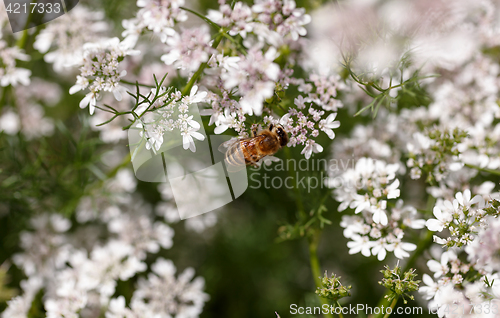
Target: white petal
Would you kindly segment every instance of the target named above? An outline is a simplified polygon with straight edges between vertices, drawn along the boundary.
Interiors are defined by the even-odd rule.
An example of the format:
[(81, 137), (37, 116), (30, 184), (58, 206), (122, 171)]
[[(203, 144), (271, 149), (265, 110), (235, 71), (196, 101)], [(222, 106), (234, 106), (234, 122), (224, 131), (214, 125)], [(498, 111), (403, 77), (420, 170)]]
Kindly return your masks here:
[(380, 261), (384, 260), (386, 256), (387, 253), (385, 249), (382, 248), (378, 254), (377, 259)]
[(83, 109), (84, 108), (88, 106), (92, 97), (90, 92), (80, 101), (79, 106), (79, 107)]
[(435, 231), (440, 232), (442, 231), (444, 227), (441, 221), (439, 221), (435, 219), (428, 219), (426, 223), (427, 228), (431, 231)]
[(226, 125), (221, 125), (217, 126), (214, 130), (215, 135), (216, 134), (220, 134), (226, 131), (229, 127)]
[(401, 244), (403, 249), (407, 251), (413, 251), (415, 250), (417, 246), (415, 244), (411, 243), (403, 243)]
[(190, 135), (198, 140), (203, 141), (205, 138), (206, 137), (202, 134), (198, 132), (192, 131), (194, 132), (190, 132)]
[(79, 85), (75, 85), (71, 87), (69, 91), (69, 94), (72, 95), (81, 90), (83, 88)]

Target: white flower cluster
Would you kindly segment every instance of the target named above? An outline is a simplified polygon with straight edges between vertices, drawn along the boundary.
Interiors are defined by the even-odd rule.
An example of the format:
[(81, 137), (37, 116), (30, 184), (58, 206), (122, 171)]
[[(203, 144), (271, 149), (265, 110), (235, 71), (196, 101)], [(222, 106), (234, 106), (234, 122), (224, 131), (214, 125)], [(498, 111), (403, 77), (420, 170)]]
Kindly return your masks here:
[(291, 79), (291, 83), (297, 85), (299, 91), (306, 95), (306, 97), (300, 96), (298, 101), (296, 101), (298, 107), (308, 103), (313, 103), (319, 106), (326, 111), (336, 111), (344, 106), (341, 100), (336, 99), (338, 92), (346, 89), (346, 85), (342, 81), (339, 75), (329, 75), (329, 76), (313, 73), (309, 76), (308, 82), (300, 78), (295, 78)]
[(184, 5), (184, 0), (137, 0), (137, 5), (140, 9), (137, 13), (135, 18), (127, 20), (123, 20), (122, 24), (125, 30), (121, 35), (125, 37), (125, 41), (130, 43), (134, 46), (142, 32), (147, 29), (160, 36), (162, 42), (167, 42), (168, 38), (176, 34), (174, 27), (175, 23), (187, 20), (187, 14), (180, 7)]
[(166, 46), (168, 53), (160, 57), (162, 58), (160, 59), (168, 65), (172, 65), (179, 69), (186, 70), (189, 72), (194, 72), (199, 68), (202, 63), (207, 62), (209, 58), (216, 51), (210, 45), (211, 38), (208, 26), (204, 25), (200, 27), (186, 29), (181, 32), (181, 34), (176, 33), (174, 34), (166, 40)]
[(198, 131), (201, 127), (200, 123), (193, 119), (194, 115), (189, 115), (190, 107), (197, 107), (196, 104), (203, 101), (208, 92), (198, 92), (198, 88), (196, 85), (192, 88), (189, 96), (184, 96), (178, 91), (169, 94), (163, 86), (158, 93), (154, 88), (151, 95), (160, 97), (153, 101), (148, 99), (146, 102), (145, 109), (137, 109), (136, 112), (140, 117), (148, 107), (153, 106), (154, 113), (150, 113), (137, 119), (137, 123), (135, 127), (142, 130), (140, 135), (145, 138), (146, 144), (146, 149), (153, 149), (155, 152), (159, 150), (164, 140), (163, 136), (166, 132), (170, 132), (174, 130), (179, 130), (182, 137), (183, 148), (196, 152), (196, 147), (193, 138), (201, 141), (205, 139), (204, 135)]
[[(498, 283), (493, 283), (493, 288), (486, 285), (484, 282), (473, 278), (478, 274), (469, 263), (461, 261), (454, 251), (450, 250), (442, 253), (439, 262), (435, 260), (429, 260), (427, 264), (429, 268), (433, 273), (434, 280), (429, 274), (423, 274), (423, 281), (424, 285), (419, 290), (429, 302), (429, 307), (436, 311), (439, 317), (494, 317), (496, 313), (494, 307), (499, 305), (498, 298), (500, 290)], [(454, 304), (459, 306), (461, 310), (454, 312), (448, 308)], [(481, 296), (489, 294), (497, 299), (488, 299)], [(493, 275), (488, 278), (494, 280), (498, 275)]]
[(470, 245), (465, 248), (466, 251), (470, 260), (474, 262), (477, 269), (486, 272), (500, 272), (500, 219), (498, 218), (490, 218), (484, 222), (488, 225), (480, 229), (477, 236), (477, 239), (473, 241)]
[(433, 210), (434, 218), (428, 219), (426, 225), (429, 230), (436, 232), (442, 232), (445, 228), (449, 230), (450, 235), (446, 239), (442, 239), (436, 236), (434, 238), (435, 242), (445, 245), (449, 247), (456, 246), (461, 247), (465, 245), (469, 245), (475, 238), (475, 234), (482, 228), (486, 227), (486, 217), (487, 213), (484, 209), (486, 204), (481, 196), (477, 195), (471, 198), (471, 191), (467, 188), (465, 191), (456, 193), (454, 201), (444, 200), (439, 200)]
[(72, 10), (51, 22), (38, 34), (33, 45), (40, 53), (44, 54), (44, 60), (48, 63), (53, 64), (55, 72), (62, 72), (66, 68), (75, 64), (75, 61), (81, 60), (83, 55), (83, 45), (88, 42), (94, 42), (98, 40), (109, 27), (107, 23), (103, 21), (104, 17), (104, 12), (100, 11), (91, 11), (82, 5), (78, 5)]
[(470, 189), (466, 189), (462, 192), (457, 192), (453, 200), (439, 200), (434, 208), (435, 219), (429, 219), (426, 223), (427, 228), (432, 231), (442, 232), (445, 228), (450, 235), (444, 239), (434, 236), (434, 241), (448, 247), (447, 251), (436, 257), (439, 261), (432, 259), (427, 262), (428, 269), (433, 272), (434, 280), (427, 274), (423, 274), (423, 282), (427, 285), (420, 288), (420, 292), (430, 301), (429, 306), (437, 309), (440, 317), (455, 317), (453, 313), (447, 310), (448, 305), (459, 303), (464, 309), (461, 317), (491, 317), (498, 313), (491, 306), (500, 306), (500, 286), (498, 282), (500, 266), (499, 252), (500, 248), (499, 240), (500, 236), (498, 219), (500, 204), (498, 193), (491, 193), (487, 195), (489, 201), (484, 201), (484, 196), (478, 195), (472, 197)]
[(9, 46), (9, 45), (4, 38), (4, 27), (8, 28), (9, 20), (4, 6), (0, 6), (0, 87), (5, 87), (10, 85), (15, 86), (19, 84), (27, 86), (30, 82), (31, 71), (24, 68), (17, 67), (17, 60), (22, 61), (29, 61), (31, 56), (25, 54), (23, 50), (16, 46)]
[[(499, 277), (498, 272), (493, 273), (484, 271), (476, 268), (476, 264), (461, 259), (457, 253), (461, 251), (448, 250), (444, 252), (438, 257), (439, 261), (432, 259), (427, 262), (427, 266), (433, 274), (433, 277), (427, 274), (423, 274), (423, 280), (424, 286), (420, 287), (419, 292), (422, 293), (425, 299), (429, 300), (429, 307), (436, 311), (439, 317), (496, 317), (498, 314), (498, 307), (500, 304), (500, 284), (497, 282)], [(450, 310), (453, 306), (457, 306), (461, 309), (457, 311)], [(500, 234), (497, 230), (496, 235)]]
[(15, 46), (10, 48), (7, 43), (0, 36), (0, 86), (5, 87), (9, 85), (16, 86), (19, 84), (27, 86), (30, 82), (31, 71), (27, 69), (18, 67), (16, 60), (23, 61), (30, 61), (30, 56), (26, 55), (24, 51)]
[[(335, 134), (333, 130), (340, 126), (340, 121), (335, 121), (337, 108), (342, 106), (341, 101), (337, 100), (337, 90), (344, 87), (340, 82), (338, 76), (321, 76), (316, 74), (312, 74), (308, 83), (302, 79), (289, 78), (289, 82), (298, 86), (298, 90), (307, 96), (299, 95), (294, 101), (295, 108), (290, 108), (287, 114), (281, 117), (279, 122), (290, 135), (289, 147), (294, 147), (298, 145), (305, 146), (302, 151), (306, 159), (309, 159), (313, 153), (319, 153), (323, 151), (323, 147), (314, 140), (322, 130), (330, 139), (335, 139)], [(276, 122), (269, 116), (264, 118), (266, 122)], [(312, 105), (322, 107), (319, 110)]]
[(197, 317), (201, 314), (204, 303), (208, 300), (209, 296), (202, 291), (204, 285), (204, 281), (200, 276), (191, 281), (194, 275), (194, 269), (188, 268), (176, 278), (175, 275), (176, 269), (172, 261), (160, 258), (151, 266), (152, 270), (147, 279), (141, 277), (138, 282), (138, 288), (134, 293), (131, 300), (130, 309), (125, 307), (125, 298), (121, 296), (110, 301), (109, 310), (106, 314), (106, 318), (115, 318), (128, 317), (126, 318), (163, 316), (170, 317)]
[(466, 133), (457, 129), (452, 130), (450, 129), (435, 127), (431, 129), (425, 129), (424, 133), (416, 132), (413, 135), (413, 139), (407, 144), (408, 156), (410, 157), (407, 162), (407, 167), (411, 168), (410, 175), (412, 179), (419, 179), (422, 175), (422, 170), (427, 170), (428, 176), (427, 181), (431, 182), (436, 181), (441, 181), (449, 171), (456, 171), (463, 167), (463, 163), (459, 159), (459, 153), (458, 146), (467, 135)]
[[(252, 6), (239, 2), (230, 5), (222, 1), (218, 10), (209, 10), (207, 18), (229, 31), (229, 35), (235, 37), (230, 45), (236, 54), (225, 55), (221, 54), (216, 55), (209, 62), (210, 69), (206, 71), (203, 82), (211, 91), (220, 92), (220, 97), (212, 98), (212, 109), (204, 110), (202, 114), (211, 116), (209, 124), (216, 124), (215, 133), (221, 133), (230, 128), (235, 130), (241, 138), (249, 135), (245, 123), (249, 116), (261, 116), (267, 113), (260, 124), (281, 123), (291, 136), (289, 146), (304, 145), (303, 153), (308, 160), (313, 153), (321, 152), (323, 148), (313, 140), (323, 131), (333, 140), (334, 136), (333, 129), (340, 125), (335, 119), (336, 113), (332, 113), (343, 104), (336, 98), (338, 89), (343, 89), (337, 77), (323, 77), (314, 75), (307, 84), (291, 78), (296, 56), (295, 50), (299, 47), (300, 36), (306, 35), (305, 25), (311, 20), (303, 9), (296, 8), (295, 1), (265, 0), (256, 2)], [(286, 110), (281, 105), (278, 95), (286, 92), (290, 83), (304, 87), (309, 90), (302, 90), (307, 98), (299, 96), (297, 105), (288, 105)], [(278, 122), (276, 114), (281, 112), (280, 108), (288, 113)], [(305, 103), (313, 103), (319, 106), (320, 110), (307, 106), (307, 112), (302, 111), (306, 108)], [(277, 64), (278, 59), (285, 61), (284, 66)], [(284, 56), (280, 56), (281, 48), (288, 53)], [(239, 44), (238, 36), (243, 38)]]
[(194, 273), (193, 269), (188, 269), (176, 279), (173, 262), (160, 258), (151, 266), (152, 272), (147, 279), (140, 278), (129, 309), (125, 307), (123, 296), (112, 298), (115, 294), (118, 280), (127, 281), (139, 273), (147, 270), (145, 260), (148, 255), (157, 254), (161, 248), (167, 249), (172, 246), (173, 230), (162, 221), (155, 221), (150, 208), (131, 194), (135, 189), (135, 178), (129, 170), (120, 170), (115, 179), (110, 180), (104, 187), (104, 192), (87, 197), (82, 200), (77, 210), (78, 231), (68, 231), (72, 225), (69, 220), (57, 214), (44, 214), (33, 219), (32, 224), (34, 231), (22, 232), (21, 239), (23, 252), (14, 257), (14, 263), (23, 269), (28, 278), (23, 284), (23, 294), (9, 301), (3, 317), (26, 316), (35, 295), (43, 288), (44, 295), (43, 300), (48, 317), (95, 317), (105, 313), (106, 317), (143, 317), (147, 311), (151, 316), (169, 314), (197, 318), (209, 297), (203, 292), (204, 284), (202, 277), (192, 280)]
[(227, 71), (221, 74), (221, 78), (224, 83), (224, 88), (227, 90), (237, 89), (235, 93), (241, 96), (239, 103), (244, 114), (261, 116), (265, 99), (273, 96), (280, 69), (278, 65), (273, 62), (278, 56), (276, 49), (272, 47), (267, 50), (264, 54), (259, 47), (255, 47), (248, 50), (248, 54), (241, 57), (237, 63), (237, 67), (228, 67)]
[(408, 251), (412, 251), (416, 248), (416, 244), (403, 242), (404, 228), (420, 229), (424, 227), (424, 220), (417, 219), (417, 210), (410, 206), (404, 206), (403, 200), (399, 200), (395, 203), (388, 200), (400, 197), (399, 180), (394, 177), (400, 165), (394, 164), (386, 164), (382, 161), (365, 158), (360, 158), (356, 164), (355, 168), (345, 171), (340, 177), (329, 180), (329, 186), (336, 188), (334, 191), (335, 199), (341, 203), (338, 210), (343, 211), (348, 208), (353, 209), (355, 214), (361, 214), (352, 216), (344, 215), (341, 224), (344, 229), (344, 236), (352, 240), (348, 244), (350, 254), (361, 253), (365, 256), (376, 255), (379, 260), (385, 259), (388, 251), (393, 252), (396, 257), (400, 258), (409, 257)]
[(248, 133), (246, 131), (246, 127), (245, 123), (246, 117), (237, 101), (231, 99), (228, 91), (221, 87), (221, 96), (212, 92), (208, 92), (206, 100), (212, 108), (200, 110), (200, 114), (206, 116), (210, 116), (209, 126), (215, 124), (214, 132), (217, 134), (221, 134), (230, 128), (235, 130), (239, 136), (248, 137)]
[(221, 26), (230, 29), (229, 34), (234, 35), (240, 34), (245, 39), (249, 33), (255, 34), (260, 41), (265, 41), (274, 46), (278, 46), (285, 40), (297, 41), (300, 36), (305, 36), (307, 32), (304, 25), (308, 24), (311, 20), (310, 16), (306, 14), (304, 8), (296, 8), (296, 4), (294, 0), (259, 0), (251, 7), (241, 2), (236, 2), (233, 8), (224, 1), (218, 2), (221, 4), (218, 10), (209, 10), (207, 17), (214, 22)]
[(126, 75), (126, 70), (119, 71), (120, 63), (124, 57), (130, 55), (136, 55), (141, 52), (133, 50), (129, 43), (121, 41), (117, 38), (102, 40), (96, 43), (86, 43), (83, 47), (84, 50), (82, 59), (76, 63), (79, 67), (81, 74), (77, 77), (77, 81), (75, 85), (70, 88), (70, 95), (79, 91), (88, 89), (89, 91), (80, 103), (80, 109), (89, 106), (90, 115), (94, 113), (95, 107), (102, 91), (108, 91), (113, 93), (116, 99), (120, 101), (126, 90), (120, 83), (120, 79)]
[(59, 102), (62, 93), (60, 88), (55, 84), (37, 78), (32, 78), (29, 91), (23, 87), (17, 86), (15, 90), (17, 101), (17, 109), (4, 105), (3, 113), (0, 117), (0, 130), (10, 135), (14, 135), (21, 132), (26, 139), (30, 140), (44, 136), (51, 136), (54, 130), (54, 124), (52, 119), (45, 116), (44, 106), (52, 107)]

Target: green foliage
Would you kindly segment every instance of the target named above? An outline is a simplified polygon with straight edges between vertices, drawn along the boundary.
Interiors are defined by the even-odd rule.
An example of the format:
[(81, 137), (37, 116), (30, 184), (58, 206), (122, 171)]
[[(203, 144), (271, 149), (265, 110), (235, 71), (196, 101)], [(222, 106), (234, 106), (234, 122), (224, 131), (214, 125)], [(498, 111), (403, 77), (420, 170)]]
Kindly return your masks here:
[[(400, 97), (405, 97), (410, 105), (418, 105), (417, 102), (422, 100), (421, 95), (426, 92), (421, 89), (419, 82), (424, 79), (437, 76), (431, 75), (422, 76), (418, 69), (413, 72), (409, 78), (404, 79), (403, 74), (411, 65), (409, 53), (407, 54), (398, 62), (399, 64), (394, 67), (390, 77), (388, 86), (384, 88), (382, 80), (373, 74), (359, 73), (356, 72), (353, 65), (354, 57), (349, 55), (344, 55), (342, 65), (345, 70), (344, 77), (349, 77), (369, 96), (374, 99), (369, 104), (361, 108), (354, 116), (358, 116), (370, 108), (374, 119), (375, 118), (381, 105), (383, 105), (388, 108), (393, 104), (398, 104)], [(391, 92), (395, 89), (401, 89), (395, 97), (391, 96)], [(397, 85), (392, 83), (398, 81)]]
[(8, 287), (7, 284), (9, 283), (9, 279), (7, 275), (7, 271), (5, 267), (6, 266), (0, 266), (0, 303), (4, 302), (12, 298), (16, 293), (17, 292), (13, 289)]

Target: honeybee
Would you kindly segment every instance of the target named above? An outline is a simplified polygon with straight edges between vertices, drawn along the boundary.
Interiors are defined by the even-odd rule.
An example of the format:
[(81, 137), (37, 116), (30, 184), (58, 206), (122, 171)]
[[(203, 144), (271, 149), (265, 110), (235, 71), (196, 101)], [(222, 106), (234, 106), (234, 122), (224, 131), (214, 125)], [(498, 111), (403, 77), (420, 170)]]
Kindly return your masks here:
[(256, 165), (257, 162), (266, 156), (275, 154), (279, 149), (287, 145), (288, 141), (288, 135), (281, 125), (275, 125), (271, 124), (268, 129), (263, 130), (258, 133), (255, 125), (252, 129), (252, 133), (253, 137), (236, 139), (230, 140), (221, 144), (218, 149), (225, 154), (225, 159), (228, 171), (233, 172), (239, 171), (247, 165)]

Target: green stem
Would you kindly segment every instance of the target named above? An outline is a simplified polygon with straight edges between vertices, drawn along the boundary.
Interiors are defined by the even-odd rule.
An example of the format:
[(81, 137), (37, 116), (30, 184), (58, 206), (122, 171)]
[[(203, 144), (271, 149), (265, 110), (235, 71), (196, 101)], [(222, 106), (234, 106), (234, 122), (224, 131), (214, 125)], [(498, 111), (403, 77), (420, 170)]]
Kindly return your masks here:
[(2, 109), (5, 104), (6, 106), (8, 90), (12, 89), (11, 88), (11, 86), (6, 86), (8, 87), (3, 87), (2, 92), (2, 94), (0, 98), (0, 110)]
[(343, 308), (342, 307), (338, 301), (335, 301), (334, 304), (334, 306), (339, 308), (340, 309), (338, 314), (340, 318), (343, 318), (343, 314), (342, 312)]
[(478, 166), (469, 164), (465, 164), (465, 166), (470, 168), (475, 169), (479, 171), (485, 172), (500, 176), (500, 170), (495, 170), (484, 168), (482, 168)]
[[(208, 65), (208, 61), (203, 63), (202, 63), (198, 69), (193, 75), (182, 91), (182, 95), (187, 95), (190, 93), (191, 89), (194, 85), (198, 78), (200, 77), (204, 70)], [(216, 49), (220, 43), (223, 37), (222, 33), (219, 33), (215, 38), (212, 44), (212, 48)]]
[(29, 30), (25, 29), (22, 34), (22, 35), (18, 40), (16, 44), (17, 47), (21, 49), (24, 49), (25, 46), (27, 41), (28, 35), (28, 31)]
[[(405, 272), (409, 270), (424, 251), (429, 247), (432, 242), (433, 236), (433, 232), (429, 231), (427, 231), (426, 235), (419, 243), (415, 251), (409, 259), (405, 266), (403, 272)], [(390, 291), (388, 289), (385, 294), (382, 296), (377, 305), (377, 307), (381, 308), (381, 306), (387, 303), (386, 299), (385, 297), (389, 295)], [(374, 316), (377, 318), (381, 318), (382, 317), (382, 313), (378, 314), (380, 315)]]
[(247, 51), (245, 47), (239, 42), (237, 40), (227, 33), (222, 33), (225, 38), (226, 38), (234, 44), (239, 50), (243, 55), (247, 55)]
[(19, 39), (16, 44), (17, 47), (21, 49), (24, 49), (25, 46), (28, 38), (28, 27), (33, 15), (33, 11), (30, 11), (26, 20), (26, 21), (22, 35)]
[[(291, 165), (290, 169), (288, 169), (289, 176), (294, 180), (294, 185), (293, 189), (295, 193), (295, 199), (300, 218), (303, 219), (307, 217), (306, 213), (305, 212), (301, 194), (299, 189), (297, 185), (296, 172), (294, 165)], [(292, 160), (292, 158), (290, 148), (286, 147), (284, 147), (284, 152), (287, 158), (287, 160)]]
[[(317, 254), (317, 249), (319, 241), (320, 236), (320, 232), (314, 231), (308, 238), (310, 262), (312, 272), (316, 287), (321, 288), (322, 286), (320, 276), (321, 277), (319, 260)], [(329, 305), (328, 301), (325, 299), (320, 297), (322, 305)], [(328, 313), (323, 316), (333, 318), (332, 313)], [(343, 318), (342, 313), (339, 313), (339, 318)]]
[(218, 30), (222, 29), (221, 28), (220, 26), (211, 20), (204, 16), (188, 8), (184, 7), (181, 7), (179, 8), (185, 11), (189, 12), (195, 15), (206, 22), (211, 26)]
[(391, 314), (393, 311), (393, 310), (397, 303), (399, 297), (396, 297), (392, 302), (390, 306), (391, 310), (389, 313), (387, 309), (386, 308), (386, 313), (383, 318), (388, 318)]
[(148, 88), (155, 88), (155, 86), (143, 84), (130, 82), (122, 79), (120, 79), (120, 82), (124, 84), (136, 86), (136, 85)]

